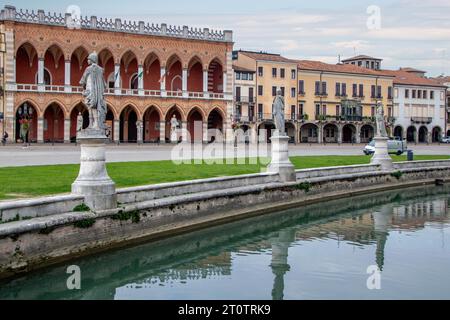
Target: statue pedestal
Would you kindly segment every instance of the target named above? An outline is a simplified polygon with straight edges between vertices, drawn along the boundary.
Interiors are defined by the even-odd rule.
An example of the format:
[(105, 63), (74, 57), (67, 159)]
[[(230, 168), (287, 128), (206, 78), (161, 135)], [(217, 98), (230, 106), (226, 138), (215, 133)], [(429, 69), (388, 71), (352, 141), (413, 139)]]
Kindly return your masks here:
[(280, 176), (281, 181), (285, 182), (296, 181), (296, 175), (294, 166), (291, 162), (289, 158), (288, 147), (289, 137), (285, 135), (275, 135), (270, 138), (272, 147), (272, 157), (271, 162), (267, 168), (267, 172), (278, 173)]
[(376, 137), (374, 138), (375, 144), (375, 152), (371, 160), (371, 164), (379, 165), (381, 166), (381, 170), (388, 171), (389, 171), (393, 170), (393, 166), (391, 157), (389, 156), (388, 149), (387, 141), (390, 140), (386, 137)]
[(178, 143), (178, 130), (173, 131), (171, 133), (171, 137), (170, 139), (171, 143)]
[(108, 175), (105, 164), (105, 146), (108, 139), (102, 130), (92, 129), (87, 129), (80, 131), (77, 135), (77, 141), (81, 146), (81, 161), (79, 174), (76, 180), (72, 185), (72, 193), (75, 194), (85, 196), (85, 204), (95, 211), (111, 209), (117, 207), (117, 197), (115, 188), (115, 184)]

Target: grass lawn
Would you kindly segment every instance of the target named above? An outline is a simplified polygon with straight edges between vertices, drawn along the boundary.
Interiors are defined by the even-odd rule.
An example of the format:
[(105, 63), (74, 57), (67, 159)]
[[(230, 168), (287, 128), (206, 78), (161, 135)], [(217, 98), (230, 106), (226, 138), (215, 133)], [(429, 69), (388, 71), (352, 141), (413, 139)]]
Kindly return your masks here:
[[(188, 164), (176, 165), (169, 161), (156, 161), (152, 162), (137, 162), (111, 163), (107, 164), (107, 169), (110, 176), (116, 183), (118, 187), (125, 187), (176, 181), (197, 179), (255, 173), (259, 172), (266, 166), (259, 164), (228, 164), (200, 165)], [(0, 200), (66, 193), (70, 192), (72, 184), (76, 178), (79, 170), (79, 165), (53, 165), (49, 166), (37, 166), (0, 168)], [(370, 163), (370, 156), (306, 156), (304, 157), (292, 157), (291, 159), (297, 169), (360, 164)], [(415, 160), (450, 159), (450, 156), (415, 156)], [(394, 161), (406, 161), (406, 156), (393, 156)]]

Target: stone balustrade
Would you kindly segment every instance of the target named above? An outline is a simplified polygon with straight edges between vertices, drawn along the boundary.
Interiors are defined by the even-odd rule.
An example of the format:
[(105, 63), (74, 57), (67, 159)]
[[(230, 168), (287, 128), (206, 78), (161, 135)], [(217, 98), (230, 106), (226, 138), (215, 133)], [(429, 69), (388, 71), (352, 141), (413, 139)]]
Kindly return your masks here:
[(75, 17), (69, 13), (61, 14), (63, 13), (47, 13), (42, 10), (37, 10), (17, 9), (13, 6), (6, 6), (0, 13), (0, 20), (5, 20), (21, 22), (59, 26), (76, 28), (131, 33), (158, 36), (162, 36), (180, 38), (221, 42), (233, 42), (232, 31), (228, 30), (223, 31), (211, 30), (207, 28), (202, 29), (185, 26), (178, 26), (168, 25), (163, 23), (159, 25), (142, 21), (129, 21), (118, 19), (97, 18), (95, 15), (90, 17), (85, 16)]

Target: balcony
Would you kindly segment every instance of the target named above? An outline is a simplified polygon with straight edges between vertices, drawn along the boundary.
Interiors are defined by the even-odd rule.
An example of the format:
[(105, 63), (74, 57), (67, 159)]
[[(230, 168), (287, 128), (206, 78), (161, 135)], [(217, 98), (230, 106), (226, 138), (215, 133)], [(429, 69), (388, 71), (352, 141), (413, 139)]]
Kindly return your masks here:
[(250, 104), (255, 103), (256, 97), (240, 96), (235, 96), (234, 98), (234, 102), (237, 103), (243, 103)]
[(256, 121), (256, 117), (252, 116), (247, 116), (235, 115), (233, 118), (234, 122), (246, 124), (244, 123), (254, 123)]
[(433, 118), (431, 117), (412, 117), (411, 120), (412, 123), (421, 124), (430, 124), (432, 122)]
[(326, 92), (315, 92), (315, 96), (318, 97), (328, 97), (328, 93)]
[[(174, 98), (209, 99), (220, 100), (228, 100), (227, 94), (210, 92), (206, 93), (202, 92), (194, 92), (172, 91), (148, 90), (116, 88), (107, 88), (105, 91), (105, 95), (129, 96), (144, 97), (154, 97), (163, 98), (167, 97)], [(32, 84), (18, 84), (14, 85), (9, 85), (8, 91), (29, 92), (36, 92), (76, 94), (80, 94), (84, 91), (82, 87), (74, 86), (43, 85)]]

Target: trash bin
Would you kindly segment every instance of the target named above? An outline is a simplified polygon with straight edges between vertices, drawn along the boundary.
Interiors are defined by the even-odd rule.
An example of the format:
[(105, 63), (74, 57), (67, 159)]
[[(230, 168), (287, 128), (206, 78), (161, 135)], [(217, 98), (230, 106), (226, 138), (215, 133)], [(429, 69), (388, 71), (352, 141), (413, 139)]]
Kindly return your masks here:
[(407, 161), (413, 161), (414, 159), (414, 155), (412, 150), (408, 150), (407, 153)]

